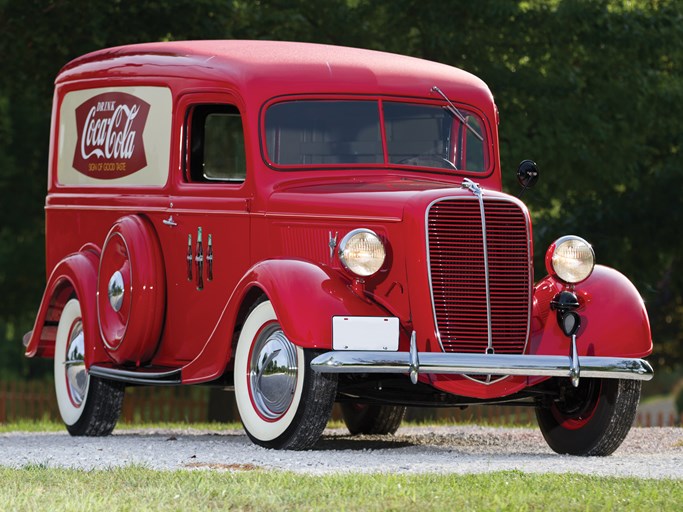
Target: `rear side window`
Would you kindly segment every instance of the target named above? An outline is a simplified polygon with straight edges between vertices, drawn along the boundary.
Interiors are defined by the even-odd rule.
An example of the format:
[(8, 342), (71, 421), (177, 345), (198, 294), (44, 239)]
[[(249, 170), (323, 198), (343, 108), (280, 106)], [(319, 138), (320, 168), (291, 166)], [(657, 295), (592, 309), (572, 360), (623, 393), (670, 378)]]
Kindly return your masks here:
[(242, 123), (239, 111), (236, 107), (229, 105), (199, 105), (192, 108), (190, 113), (189, 148), (189, 158), (190, 180), (197, 182), (243, 182), (246, 175), (246, 164), (244, 138)]

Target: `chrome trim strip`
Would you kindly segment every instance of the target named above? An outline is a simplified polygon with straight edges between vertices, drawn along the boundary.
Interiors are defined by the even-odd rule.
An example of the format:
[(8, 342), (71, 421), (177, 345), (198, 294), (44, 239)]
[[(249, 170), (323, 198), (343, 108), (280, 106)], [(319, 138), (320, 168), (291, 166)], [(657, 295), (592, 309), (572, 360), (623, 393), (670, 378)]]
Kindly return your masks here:
[(476, 379), (471, 376), (467, 375), (462, 375), (466, 378), (476, 383), (486, 386), (492, 385), (504, 380), (510, 377), (509, 375), (504, 375), (496, 379), (492, 379), (493, 375), (488, 375), (487, 381)]
[(576, 341), (576, 334), (573, 334), (571, 338), (570, 368), (570, 376), (573, 387), (578, 387), (579, 383), (580, 376), (581, 370), (577, 348)]
[(409, 352), (410, 360), (410, 364), (409, 368), (410, 372), (410, 379), (413, 384), (417, 384), (418, 380), (420, 366), (418, 353), (416, 341), (416, 333), (417, 332), (413, 331), (411, 336), (410, 343), (410, 354)]
[[(465, 177), (461, 186), (471, 191), (476, 197), (479, 203), (480, 214), (482, 227), (482, 240), (484, 261), (485, 279), (485, 288), (487, 315), (487, 348), (486, 353), (490, 354), (494, 353), (492, 334), (492, 318), (491, 307), (490, 282), (488, 252), (487, 235), (485, 210), (484, 207), (483, 192), (479, 184)], [(490, 375), (488, 380), (490, 381)]]
[[(430, 374), (457, 374), (543, 376), (552, 377), (572, 377), (572, 362), (570, 356), (474, 354), (427, 352), (419, 353), (419, 372)], [(408, 373), (415, 369), (411, 360), (418, 356), (409, 352), (342, 351), (331, 351), (316, 357), (311, 363), (311, 368), (321, 373)], [(647, 360), (612, 357), (582, 356), (577, 360), (582, 378), (611, 378), (646, 381), (652, 379), (654, 372)]]

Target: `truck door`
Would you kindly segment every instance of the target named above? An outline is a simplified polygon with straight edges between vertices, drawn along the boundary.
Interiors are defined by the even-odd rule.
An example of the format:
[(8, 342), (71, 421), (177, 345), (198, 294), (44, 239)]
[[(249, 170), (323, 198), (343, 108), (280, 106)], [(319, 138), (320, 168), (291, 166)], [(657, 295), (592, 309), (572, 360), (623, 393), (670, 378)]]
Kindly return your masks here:
[(216, 325), (233, 290), (250, 265), (250, 223), (248, 210), (251, 186), (247, 171), (243, 117), (239, 100), (228, 93), (201, 93), (181, 96), (176, 111), (176, 119), (182, 119), (180, 167), (172, 188), (165, 228), (172, 233), (172, 254), (165, 254), (167, 281), (167, 308), (163, 341), (155, 359), (156, 364), (173, 366), (194, 359), (201, 351)]

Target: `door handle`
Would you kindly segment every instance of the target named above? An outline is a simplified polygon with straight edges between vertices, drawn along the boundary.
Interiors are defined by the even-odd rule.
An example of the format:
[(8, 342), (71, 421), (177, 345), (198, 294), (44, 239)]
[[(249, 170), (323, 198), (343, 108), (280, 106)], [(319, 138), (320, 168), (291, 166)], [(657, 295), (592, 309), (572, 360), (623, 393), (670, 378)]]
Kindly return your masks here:
[(170, 215), (168, 219), (164, 219), (162, 220), (163, 224), (173, 227), (178, 225), (177, 224), (174, 220), (172, 215)]

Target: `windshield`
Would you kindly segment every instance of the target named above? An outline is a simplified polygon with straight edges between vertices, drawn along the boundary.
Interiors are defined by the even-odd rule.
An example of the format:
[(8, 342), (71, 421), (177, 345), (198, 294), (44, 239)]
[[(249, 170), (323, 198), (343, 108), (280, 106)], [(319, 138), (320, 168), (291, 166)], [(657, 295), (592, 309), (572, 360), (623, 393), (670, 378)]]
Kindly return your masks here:
[(380, 100), (307, 100), (278, 103), (267, 109), (265, 121), (266, 148), (269, 161), (276, 166), (322, 166), (340, 164), (374, 164), (483, 172), (487, 169), (486, 139), (482, 120), (475, 114), (465, 109), (459, 109), (470, 129), (446, 108), (439, 105)]

